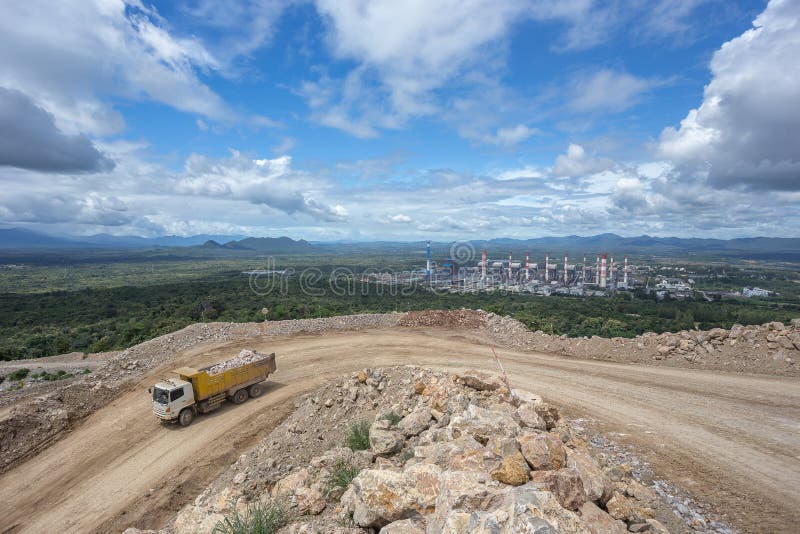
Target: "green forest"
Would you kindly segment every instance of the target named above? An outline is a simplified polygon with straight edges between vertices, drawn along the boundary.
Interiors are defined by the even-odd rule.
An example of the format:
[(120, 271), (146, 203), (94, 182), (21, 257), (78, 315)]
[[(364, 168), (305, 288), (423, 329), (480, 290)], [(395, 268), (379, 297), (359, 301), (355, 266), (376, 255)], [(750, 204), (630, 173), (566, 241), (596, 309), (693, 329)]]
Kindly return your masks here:
[(146, 286), (99, 287), (68, 291), (0, 294), (0, 360), (40, 357), (73, 351), (92, 352), (122, 349), (199, 321), (263, 321), (262, 308), (270, 308), (269, 320), (309, 318), (361, 313), (435, 309), (477, 308), (515, 317), (531, 329), (571, 336), (616, 336), (631, 337), (649, 331), (662, 332), (693, 328), (729, 327), (736, 323), (755, 324), (776, 320), (785, 322), (800, 315), (800, 305), (785, 302), (780, 304), (754, 299), (725, 300), (721, 302), (679, 301), (657, 302), (643, 294), (622, 293), (610, 298), (548, 297), (514, 294), (437, 294), (421, 288), (395, 295), (385, 286), (355, 284), (355, 291), (335, 295), (325, 279), (289, 277), (283, 290), (261, 296), (252, 290), (247, 276), (229, 272), (207, 277)]

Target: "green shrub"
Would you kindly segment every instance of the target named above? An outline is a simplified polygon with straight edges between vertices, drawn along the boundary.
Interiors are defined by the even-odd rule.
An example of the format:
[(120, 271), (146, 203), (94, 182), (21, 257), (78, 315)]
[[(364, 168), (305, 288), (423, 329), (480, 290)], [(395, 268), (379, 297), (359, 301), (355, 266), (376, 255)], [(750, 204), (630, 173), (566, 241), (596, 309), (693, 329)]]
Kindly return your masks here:
[(233, 506), (224, 519), (218, 522), (213, 529), (212, 534), (273, 534), (286, 524), (286, 515), (283, 509), (279, 504), (272, 502), (267, 503), (261, 502), (254, 502), (248, 506), (247, 511), (242, 515)]
[(28, 376), (30, 370), (26, 368), (20, 368), (8, 374), (7, 377), (10, 380), (21, 380)]
[(361, 421), (352, 424), (346, 437), (344, 445), (355, 451), (363, 450), (367, 450), (370, 448), (369, 435), (369, 423), (366, 421)]
[(31, 377), (37, 379), (47, 381), (54, 381), (66, 379), (76, 376), (63, 370), (59, 370), (54, 373), (49, 373), (45, 371), (38, 374), (31, 375)]
[(345, 460), (340, 459), (335, 462), (329, 475), (326, 476), (325, 481), (326, 488), (329, 493), (336, 488), (347, 488), (352, 480), (357, 476), (360, 471), (357, 467)]
[(402, 420), (402, 416), (393, 411), (391, 411), (383, 415), (385, 420), (389, 421), (390, 425), (394, 426)]

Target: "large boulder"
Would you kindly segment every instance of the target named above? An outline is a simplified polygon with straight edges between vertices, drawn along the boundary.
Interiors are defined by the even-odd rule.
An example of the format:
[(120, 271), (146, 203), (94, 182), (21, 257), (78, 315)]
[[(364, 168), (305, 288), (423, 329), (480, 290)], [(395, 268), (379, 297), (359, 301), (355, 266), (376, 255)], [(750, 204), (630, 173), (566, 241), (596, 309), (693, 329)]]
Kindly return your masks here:
[(396, 425), (396, 429), (402, 433), (406, 438), (417, 435), (428, 428), (431, 418), (431, 409), (424, 405), (418, 405), (411, 413), (407, 415)]
[(516, 410), (516, 415), (520, 422), (521, 426), (539, 430), (547, 430), (547, 424), (543, 417), (539, 413), (536, 409), (536, 404), (529, 402), (522, 402)]
[(463, 470), (458, 464), (465, 458), (477, 458), (482, 468), (482, 458), (483, 446), (471, 436), (465, 435), (450, 441), (435, 442), (428, 445), (422, 445), (414, 447), (414, 461), (433, 463), (442, 468), (448, 468), (452, 469)]
[(492, 478), (504, 484), (515, 486), (519, 486), (528, 482), (528, 466), (525, 459), (519, 451), (503, 458), (501, 465), (491, 473)]
[(578, 512), (586, 524), (588, 530), (588, 534), (625, 534), (627, 530), (625, 523), (619, 520), (616, 520), (592, 502), (585, 502), (580, 508)]
[(589, 501), (598, 502), (604, 504), (611, 498), (613, 490), (613, 486), (608, 478), (594, 461), (586, 450), (579, 449), (567, 449), (567, 466), (576, 470), (580, 477), (587, 497)]
[(534, 409), (542, 418), (545, 422), (547, 431), (555, 427), (560, 417), (557, 409), (553, 406), (546, 402), (534, 403)]
[(469, 370), (457, 375), (458, 378), (468, 387), (481, 391), (493, 391), (505, 386), (503, 380), (497, 376), (482, 371), (474, 370)]
[(432, 512), (439, 493), (439, 477), (442, 469), (432, 464), (417, 464), (409, 467), (403, 472), (371, 469), (362, 471), (353, 481), (351, 487), (342, 498), (342, 506), (352, 514), (353, 520), (357, 526), (379, 528), (398, 520), (424, 516)]
[(554, 470), (562, 468), (566, 465), (566, 456), (565, 449), (561, 441), (557, 436), (547, 433), (532, 433), (526, 432), (517, 437), (517, 441), (520, 447), (522, 454), (531, 468), (536, 471), (541, 470)]
[(310, 475), (308, 469), (302, 468), (291, 472), (291, 473), (277, 482), (273, 488), (271, 494), (273, 499), (278, 499), (290, 497), (296, 493), (300, 488), (307, 487), (310, 483)]
[(608, 512), (613, 518), (622, 520), (631, 523), (645, 522), (649, 519), (654, 518), (654, 513), (653, 509), (638, 502), (636, 499), (629, 497), (618, 491), (615, 491), (612, 497), (606, 504), (606, 508)]
[(327, 503), (321, 488), (317, 484), (310, 487), (304, 487), (298, 488), (294, 495), (295, 501), (297, 508), (297, 513), (301, 515), (319, 515), (325, 508)]
[(452, 418), (448, 427), (454, 437), (465, 435), (470, 435), (479, 442), (484, 444), (491, 438), (496, 436), (507, 437), (515, 437), (519, 431), (519, 426), (509, 414), (496, 410), (491, 410), (470, 404), (462, 414)]
[(496, 481), (491, 479), (486, 473), (462, 471), (444, 471), (441, 476), (438, 497), (436, 501), (435, 513), (428, 519), (428, 532), (441, 532), (451, 512), (472, 512), (478, 510), (489, 510), (499, 505), (504, 499), (503, 487)]
[(403, 448), (404, 440), (402, 434), (396, 431), (371, 429), (369, 437), (370, 445), (372, 452), (377, 455), (386, 456), (399, 452)]
[(538, 395), (529, 391), (520, 389), (511, 389), (511, 395), (513, 400), (516, 404), (529, 403), (533, 404), (537, 404), (542, 402), (542, 398)]
[(552, 471), (538, 471), (533, 473), (532, 482), (554, 494), (561, 506), (568, 510), (578, 510), (587, 500), (582, 481), (577, 471), (571, 468), (565, 468)]

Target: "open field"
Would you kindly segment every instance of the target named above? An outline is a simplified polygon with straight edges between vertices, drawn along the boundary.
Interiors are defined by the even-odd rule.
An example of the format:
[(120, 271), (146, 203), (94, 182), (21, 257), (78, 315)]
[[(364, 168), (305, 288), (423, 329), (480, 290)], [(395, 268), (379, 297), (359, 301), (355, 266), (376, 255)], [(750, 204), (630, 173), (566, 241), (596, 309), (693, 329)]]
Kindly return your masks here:
[[(480, 368), (495, 370), (486, 341), (467, 330), (421, 329), (395, 329), (310, 335), (198, 345), (183, 352), (121, 394), (115, 401), (87, 418), (73, 432), (29, 460), (6, 472), (0, 479), (0, 532), (43, 532), (57, 524), (65, 532), (116, 532), (127, 526), (156, 527), (173, 514), (242, 451), (268, 433), (293, 407), (292, 399), (333, 377), (367, 366), (385, 366), (411, 363), (447, 369)], [(504, 350), (500, 353), (513, 384), (538, 392), (558, 405), (568, 415), (600, 420), (605, 431), (619, 433), (621, 442), (633, 445), (653, 466), (656, 474), (687, 489), (699, 499), (713, 504), (736, 526), (747, 532), (780, 531), (800, 520), (796, 504), (800, 501), (800, 386), (795, 379), (584, 361), (532, 352)], [(223, 359), (245, 347), (278, 353), (278, 371), (266, 395), (241, 406), (228, 406), (186, 428), (162, 426), (154, 420), (145, 388), (170, 368), (183, 364), (202, 365)]]

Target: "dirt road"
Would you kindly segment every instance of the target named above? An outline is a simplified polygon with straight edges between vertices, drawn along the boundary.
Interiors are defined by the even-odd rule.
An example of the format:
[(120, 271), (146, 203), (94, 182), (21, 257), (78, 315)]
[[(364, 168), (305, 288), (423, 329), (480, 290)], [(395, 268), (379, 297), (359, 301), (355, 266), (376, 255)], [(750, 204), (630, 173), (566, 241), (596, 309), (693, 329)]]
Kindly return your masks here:
[[(431, 329), (351, 332), (199, 346), (180, 355), (169, 367), (186, 364), (199, 366), (223, 359), (245, 347), (278, 353), (278, 371), (267, 394), (242, 405), (225, 407), (185, 428), (157, 424), (150, 412), (150, 402), (145, 389), (165, 370), (159, 370), (88, 419), (71, 434), (0, 478), (0, 532), (120, 532), (125, 526), (156, 527), (197, 494), (220, 471), (279, 422), (293, 406), (289, 400), (328, 379), (360, 368), (411, 363), (453, 369), (473, 367), (495, 370), (488, 347), (462, 332)], [(503, 350), (499, 352), (513, 385), (538, 392), (572, 415), (602, 420), (606, 429), (624, 434), (621, 439), (635, 445), (654, 466), (656, 474), (672, 480), (725, 512), (732, 523), (748, 532), (781, 532), (800, 521), (800, 384), (793, 378), (773, 378), (573, 360), (541, 354)]]

